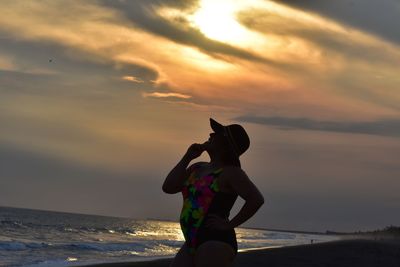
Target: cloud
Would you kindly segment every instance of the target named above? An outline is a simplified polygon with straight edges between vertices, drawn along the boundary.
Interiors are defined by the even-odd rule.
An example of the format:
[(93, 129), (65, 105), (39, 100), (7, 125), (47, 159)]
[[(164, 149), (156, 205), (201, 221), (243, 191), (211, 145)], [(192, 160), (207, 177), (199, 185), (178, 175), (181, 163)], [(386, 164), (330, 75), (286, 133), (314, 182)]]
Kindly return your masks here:
[[(327, 56), (334, 57), (338, 55), (348, 58), (349, 57), (360, 61), (378, 63), (397, 65), (399, 61), (395, 59), (399, 54), (393, 46), (387, 45), (383, 42), (362, 32), (355, 29), (350, 29), (338, 23), (324, 18), (303, 13), (299, 11), (292, 11), (284, 14), (265, 9), (245, 9), (238, 14), (238, 18), (241, 23), (250, 29), (264, 34), (268, 36), (275, 35), (287, 40), (289, 46), (293, 42), (305, 41), (309, 43), (309, 50), (314, 49), (314, 54), (314, 58), (318, 55), (322, 57)], [(297, 14), (297, 16), (293, 16), (291, 12)], [(307, 53), (312, 51), (301, 51)], [(310, 53), (311, 59), (313, 55)]]
[[(400, 77), (395, 74), (399, 62), (400, 52), (398, 47), (375, 36), (357, 29), (323, 17), (287, 7), (287, 12), (276, 12), (272, 9), (259, 9), (251, 8), (242, 10), (238, 15), (239, 21), (248, 28), (264, 34), (276, 45), (270, 49), (271, 53), (275, 53), (278, 59), (294, 66), (292, 69), (287, 69), (286, 74), (292, 81), (297, 83), (299, 87), (303, 87), (302, 91), (307, 92), (304, 87), (313, 88), (320, 93), (326, 94), (326, 103), (328, 98), (339, 96), (357, 101), (364, 102), (394, 110), (399, 110), (400, 96), (397, 89), (400, 82)], [(279, 76), (285, 76), (281, 72)]]
[(333, 19), (340, 22), (384, 38), (392, 42), (400, 44), (400, 28), (395, 26), (396, 21), (397, 22), (400, 15), (400, 2), (396, 0), (382, 0), (378, 1), (374, 0), (346, 0), (324, 1), (296, 0), (274, 0), (279, 3), (283, 3), (305, 10), (314, 12)]
[[(177, 17), (174, 21), (170, 21), (164, 18), (157, 13), (157, 8), (167, 6), (175, 8), (183, 8), (179, 1), (168, 1), (164, 3), (163, 1), (107, 1), (101, 1), (105, 6), (114, 8), (120, 12), (133, 23), (146, 31), (156, 34), (178, 43), (198, 48), (203, 52), (220, 59), (224, 59), (224, 56), (232, 56), (247, 60), (272, 64), (277, 63), (272, 60), (268, 59), (244, 49), (239, 48), (228, 44), (207, 38), (200, 30), (193, 27), (189, 23), (184, 17)], [(198, 1), (192, 1), (184, 6), (187, 9), (196, 8)], [(229, 57), (225, 59), (229, 61)]]
[(179, 93), (171, 92), (153, 92), (151, 93), (143, 93), (143, 97), (163, 98), (173, 98), (184, 99), (188, 99), (192, 97), (192, 96)]
[(396, 119), (390, 119), (365, 122), (347, 122), (329, 121), (315, 120), (307, 118), (270, 117), (245, 116), (241, 116), (234, 119), (241, 122), (246, 122), (278, 127), (285, 130), (292, 130), (296, 129), (301, 130), (324, 131), (344, 133), (365, 134), (384, 136), (400, 137), (400, 120)]
[[(156, 43), (162, 46), (157, 38), (135, 28), (130, 28), (130, 23), (120, 17), (118, 12), (110, 8), (101, 7), (94, 2), (77, 5), (69, 2), (40, 1), (32, 1), (28, 8), (15, 2), (2, 3), (3, 8), (9, 10), (0, 19), (0, 32), (2, 36), (2, 42), (0, 48), (7, 55), (13, 56), (20, 69), (29, 70), (35, 69), (44, 64), (45, 68), (49, 69), (49, 59), (52, 59), (52, 68), (57, 67), (59, 71), (66, 71), (59, 66), (66, 62), (75, 67), (67, 70), (79, 73), (86, 74), (85, 68), (90, 61), (92, 67), (110, 67), (121, 70), (128, 66), (135, 66), (150, 70), (155, 74), (149, 80), (158, 82), (166, 79), (162, 69), (155, 61), (160, 58), (160, 52), (165, 55), (165, 50), (154, 52), (153, 47), (145, 44)], [(146, 81), (148, 77), (142, 77), (141, 73), (125, 73), (125, 75), (138, 77)], [(58, 18), (56, 23), (52, 22), (54, 17)], [(74, 13), (74, 18), (69, 17), (70, 13)], [(31, 53), (32, 49), (39, 53)], [(1, 65), (6, 65), (6, 61)]]
[[(101, 88), (105, 88), (107, 83), (110, 90), (116, 86), (108, 81), (117, 79), (121, 82), (121, 76), (132, 76), (144, 81), (146, 83), (130, 83), (131, 88), (153, 89), (166, 85), (174, 92), (192, 95), (194, 90), (199, 94), (204, 94), (199, 88), (205, 88), (203, 83), (199, 83), (199, 79), (204, 80), (204, 76), (213, 75), (219, 72), (237, 69), (231, 57), (232, 62), (227, 62), (227, 58), (222, 54), (210, 56), (202, 52), (195, 46), (187, 45), (174, 41), (135, 25), (119, 12), (132, 12), (131, 16), (137, 20), (146, 19), (160, 21), (160, 29), (164, 28), (164, 23), (170, 23), (158, 16), (152, 6), (160, 3), (156, 1), (137, 2), (126, 2), (130, 5), (137, 3), (141, 7), (121, 5), (121, 10), (105, 5), (95, 5), (103, 2), (86, 2), (82, 5), (77, 6), (71, 2), (33, 2), (28, 11), (25, 5), (19, 5), (15, 2), (9, 2), (3, 7), (11, 12), (4, 13), (0, 20), (0, 32), (6, 36), (7, 41), (1, 44), (0, 49), (14, 57), (19, 71), (23, 71), (43, 68), (68, 78), (67, 84), (75, 83), (79, 85), (79, 89), (85, 82), (87, 87), (95, 88), (90, 83), (95, 81), (103, 83)], [(186, 34), (190, 34), (184, 29), (171, 25), (184, 39)], [(186, 6), (186, 2), (170, 1), (171, 6)], [(72, 9), (74, 13), (74, 19), (67, 16)], [(125, 82), (117, 84), (126, 88), (129, 84)], [(63, 18), (54, 23), (52, 22), (54, 17)], [(145, 13), (136, 13), (138, 8)], [(217, 45), (224, 48), (223, 42)], [(49, 64), (49, 58), (52, 58), (52, 64)], [(77, 85), (74, 90), (79, 90)], [(214, 80), (209, 77), (208, 81)]]
[[(367, 108), (367, 113), (379, 116), (393, 115), (398, 97), (397, 85), (399, 81), (396, 59), (399, 54), (398, 49), (357, 32), (350, 31), (337, 23), (276, 4), (271, 8), (268, 0), (257, 11), (248, 4), (238, 13), (238, 19), (252, 31), (261, 33), (266, 39), (260, 43), (251, 43), (244, 47), (238, 47), (206, 38), (200, 30), (190, 25), (187, 16), (197, 8), (198, 2), (166, 1), (106, 1), (90, 2), (77, 6), (71, 2), (33, 2), (30, 9), (9, 1), (4, 8), (13, 12), (4, 13), (0, 20), (0, 32), (7, 37), (0, 47), (6, 47), (4, 54), (12, 55), (3, 64), (21, 71), (42, 71), (55, 72), (65, 78), (73, 91), (72, 84), (94, 88), (90, 82), (102, 83), (101, 88), (115, 88), (114, 79), (123, 88), (137, 88), (148, 91), (161, 91), (160, 87), (165, 86), (172, 92), (193, 96), (199, 104), (226, 106), (227, 108), (264, 109), (266, 105), (276, 108), (291, 106), (287, 113), (309, 115), (318, 104), (320, 112), (331, 113), (341, 106), (340, 112), (350, 110), (359, 116)], [(160, 8), (176, 8), (181, 15), (167, 18), (160, 15)], [(146, 82), (127, 83), (120, 79), (125, 76), (134, 77)], [(76, 18), (72, 19), (65, 10), (73, 10)], [(53, 16), (63, 18), (53, 23)], [(19, 48), (12, 48), (13, 41)], [(29, 53), (33, 48), (37, 53)], [(54, 59), (50, 65), (49, 58)]]
[(144, 81), (139, 78), (132, 76), (123, 76), (122, 79), (124, 80), (133, 82), (138, 83), (143, 83)]
[[(79, 92), (86, 95), (95, 94), (100, 90), (108, 91), (110, 95), (115, 92), (115, 88), (122, 88), (126, 89), (139, 88), (142, 90), (151, 90), (155, 87), (154, 80), (157, 80), (160, 75), (157, 69), (140, 62), (128, 62), (115, 60), (104, 55), (99, 55), (93, 52), (83, 51), (76, 47), (69, 47), (62, 43), (42, 42), (31, 40), (26, 40), (4, 39), (0, 46), (0, 58), (7, 58), (8, 62), (12, 62), (12, 68), (3, 68), (0, 78), (1, 87), (0, 91), (6, 91), (16, 94), (24, 92), (35, 92), (36, 94), (53, 93), (64, 95)], [(137, 83), (127, 83), (120, 77), (134, 77)], [(52, 59), (50, 63), (49, 58)]]

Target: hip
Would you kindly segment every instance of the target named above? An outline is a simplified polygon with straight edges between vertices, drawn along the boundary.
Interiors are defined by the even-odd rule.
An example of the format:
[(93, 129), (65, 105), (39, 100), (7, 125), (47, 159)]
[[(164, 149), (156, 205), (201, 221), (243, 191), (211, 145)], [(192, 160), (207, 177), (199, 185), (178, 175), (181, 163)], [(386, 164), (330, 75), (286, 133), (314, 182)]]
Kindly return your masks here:
[(234, 229), (224, 231), (222, 230), (218, 230), (205, 227), (200, 227), (200, 228), (197, 234), (197, 239), (198, 241), (196, 245), (196, 249), (198, 247), (205, 242), (213, 240), (214, 241), (220, 241), (229, 244), (233, 249), (236, 255), (238, 248), (236, 236)]

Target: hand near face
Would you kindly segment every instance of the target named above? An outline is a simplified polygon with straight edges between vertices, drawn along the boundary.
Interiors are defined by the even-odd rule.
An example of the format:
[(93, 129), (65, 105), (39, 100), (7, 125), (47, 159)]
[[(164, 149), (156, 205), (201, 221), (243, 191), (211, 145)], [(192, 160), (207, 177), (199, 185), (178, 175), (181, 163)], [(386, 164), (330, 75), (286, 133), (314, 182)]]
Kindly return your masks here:
[(194, 143), (196, 144), (192, 144), (188, 149), (186, 153), (186, 156), (191, 159), (194, 159), (200, 156), (206, 149), (205, 145), (204, 144), (200, 144)]

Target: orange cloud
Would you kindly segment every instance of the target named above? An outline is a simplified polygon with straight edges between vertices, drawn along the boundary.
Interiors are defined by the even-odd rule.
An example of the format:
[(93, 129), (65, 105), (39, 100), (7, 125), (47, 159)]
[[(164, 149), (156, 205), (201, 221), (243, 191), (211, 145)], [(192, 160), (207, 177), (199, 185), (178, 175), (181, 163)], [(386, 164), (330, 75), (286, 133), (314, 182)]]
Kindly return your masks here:
[(138, 83), (143, 83), (144, 81), (136, 77), (132, 76), (123, 76), (122, 79), (124, 80), (133, 82)]
[(166, 93), (160, 92), (155, 92), (151, 93), (142, 93), (143, 97), (147, 97), (162, 98), (176, 98), (187, 99), (192, 98), (190, 97), (192, 96), (179, 93), (170, 92)]
[[(392, 116), (399, 113), (393, 108), (400, 97), (396, 89), (400, 79), (396, 73), (396, 60), (400, 55), (399, 48), (378, 38), (330, 20), (269, 1), (223, 1), (230, 9), (219, 9), (227, 24), (233, 23), (251, 37), (243, 41), (231, 34), (218, 41), (212, 39), (217, 37), (196, 15), (197, 9), (183, 10), (152, 6), (151, 16), (161, 16), (157, 22), (159, 26), (166, 22), (166, 29), (173, 31), (174, 27), (185, 27), (183, 31), (174, 32), (168, 39), (168, 32), (157, 32), (138, 23), (134, 24), (120, 10), (90, 2), (78, 5), (72, 2), (32, 1), (29, 8), (16, 2), (1, 3), (6, 11), (0, 18), (0, 30), (23, 40), (37, 42), (53, 42), (81, 53), (67, 53), (76, 60), (99, 62), (103, 60), (140, 65), (155, 71), (158, 75), (154, 82), (154, 91), (166, 85), (173, 93), (182, 94), (176, 97), (189, 96), (211, 106), (216, 104), (258, 113), (302, 114), (306, 116), (318, 116), (322, 114), (337, 114), (340, 118), (350, 114), (357, 116)], [(202, 43), (196, 46), (195, 40), (180, 39), (175, 36), (177, 32), (187, 33), (190, 38), (199, 38), (199, 32), (203, 34)], [(201, 1), (199, 7), (200, 17), (207, 13), (206, 5), (212, 5), (213, 1)], [(141, 77), (125, 76), (125, 80), (140, 83)], [(68, 14), (74, 14), (73, 20)]]

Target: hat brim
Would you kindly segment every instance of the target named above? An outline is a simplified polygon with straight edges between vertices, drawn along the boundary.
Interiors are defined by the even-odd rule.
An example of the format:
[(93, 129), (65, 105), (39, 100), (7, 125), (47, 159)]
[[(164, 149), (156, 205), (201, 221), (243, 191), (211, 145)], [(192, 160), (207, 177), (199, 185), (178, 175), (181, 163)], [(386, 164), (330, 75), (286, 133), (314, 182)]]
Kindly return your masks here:
[(224, 131), (224, 126), (216, 121), (214, 119), (210, 118), (210, 125), (212, 129), (215, 133), (220, 133)]

